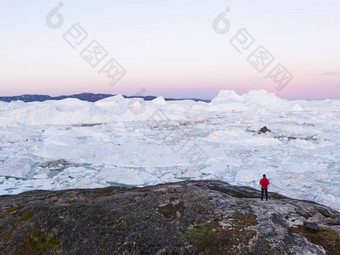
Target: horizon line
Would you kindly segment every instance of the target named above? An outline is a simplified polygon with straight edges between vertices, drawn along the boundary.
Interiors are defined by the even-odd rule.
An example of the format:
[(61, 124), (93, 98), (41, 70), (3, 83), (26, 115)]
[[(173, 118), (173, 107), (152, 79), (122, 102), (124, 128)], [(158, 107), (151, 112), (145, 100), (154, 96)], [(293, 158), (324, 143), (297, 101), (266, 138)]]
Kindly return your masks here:
[(248, 90), (248, 92), (244, 93), (238, 93), (234, 90), (230, 89), (222, 89), (213, 97), (212, 98), (190, 97), (191, 96), (181, 97), (172, 97), (160, 95), (146, 95), (134, 94), (134, 95), (122, 93), (114, 93), (116, 94), (99, 92), (98, 93), (92, 92), (84, 92), (65, 94), (62, 93), (57, 95), (46, 94), (28, 93), (12, 95), (0, 95), (0, 98), (10, 98), (14, 97), (33, 96), (45, 96), (53, 98), (64, 97), (69, 97), (77, 95), (83, 95), (87, 94), (96, 95), (103, 95), (108, 97), (113, 96), (122, 95), (122, 96), (131, 98), (138, 97), (153, 97), (157, 98), (158, 97), (163, 97), (164, 99), (177, 100), (175, 99), (182, 100), (191, 100), (195, 99), (205, 101), (210, 101), (214, 99), (219, 93), (221, 91), (233, 91), (239, 96), (247, 94), (251, 91), (259, 91), (263, 90), (265, 91), (269, 94), (274, 94), (276, 98), (287, 100), (298, 100), (313, 101), (336, 100), (340, 100), (340, 98), (301, 98), (283, 97), (277, 96), (274, 92), (270, 92), (264, 89), (256, 89)]

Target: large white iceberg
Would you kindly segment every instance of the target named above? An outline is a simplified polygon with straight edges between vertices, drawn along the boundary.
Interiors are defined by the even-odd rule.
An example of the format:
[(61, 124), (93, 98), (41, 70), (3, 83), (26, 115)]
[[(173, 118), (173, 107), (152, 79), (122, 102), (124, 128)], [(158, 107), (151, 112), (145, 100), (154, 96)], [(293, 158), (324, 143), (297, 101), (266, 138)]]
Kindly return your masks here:
[[(0, 102), (0, 194), (13, 194), (36, 189), (58, 189), (103, 187), (111, 185), (136, 185), (140, 186), (186, 179), (215, 179), (227, 181), (233, 184), (246, 185), (259, 189), (258, 181), (265, 172), (271, 182), (269, 189), (295, 198), (308, 199), (325, 204), (340, 211), (340, 135), (339, 100), (306, 101), (302, 100), (285, 100), (263, 90), (249, 92), (240, 96), (234, 91), (223, 90), (209, 103), (188, 100), (176, 101), (166, 101), (161, 96), (149, 102), (142, 99), (125, 99), (121, 94), (92, 103), (75, 99), (28, 103), (17, 101), (9, 103)], [(51, 169), (42, 166), (41, 162), (60, 160), (62, 158), (71, 164), (64, 169)], [(264, 133), (257, 132), (265, 125), (272, 131)]]

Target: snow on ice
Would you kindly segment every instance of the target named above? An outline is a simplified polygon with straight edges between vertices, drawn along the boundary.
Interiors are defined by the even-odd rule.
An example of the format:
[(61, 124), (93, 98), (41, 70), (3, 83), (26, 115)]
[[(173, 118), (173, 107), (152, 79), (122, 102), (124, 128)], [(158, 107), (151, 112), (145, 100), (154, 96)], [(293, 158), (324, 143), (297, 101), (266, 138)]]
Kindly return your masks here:
[[(126, 99), (119, 95), (92, 103), (73, 99), (28, 103), (18, 101), (0, 104), (0, 194), (15, 194), (29, 190), (44, 189), (94, 188), (113, 185), (130, 186), (140, 186), (191, 179), (219, 179), (233, 184), (246, 185), (259, 189), (258, 183), (263, 173), (266, 173), (271, 182), (269, 189), (294, 198), (312, 200), (340, 210), (340, 108), (340, 100), (307, 101), (301, 100), (290, 101), (278, 98), (275, 95), (259, 89), (240, 96), (233, 91), (222, 91), (209, 103), (188, 100), (178, 101), (165, 101), (162, 96), (150, 101), (139, 99)], [(272, 132), (258, 132), (263, 126), (267, 126)], [(57, 164), (62, 159), (63, 167), (49, 167)]]

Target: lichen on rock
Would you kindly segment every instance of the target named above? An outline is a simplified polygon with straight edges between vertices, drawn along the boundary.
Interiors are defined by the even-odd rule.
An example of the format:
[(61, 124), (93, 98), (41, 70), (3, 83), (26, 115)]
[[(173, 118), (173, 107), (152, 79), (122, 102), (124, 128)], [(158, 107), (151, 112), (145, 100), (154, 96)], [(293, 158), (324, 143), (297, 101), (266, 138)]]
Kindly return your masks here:
[[(260, 201), (260, 191), (247, 187), (233, 186), (223, 181), (188, 181), (137, 188), (128, 188), (110, 187), (102, 189), (91, 189), (52, 191), (33, 191), (11, 196), (0, 196), (0, 254), (169, 254), (309, 254), (335, 254), (339, 251), (340, 213), (324, 206), (311, 202), (291, 199), (281, 195), (270, 193), (270, 201)], [(306, 231), (303, 225), (307, 223), (318, 224), (319, 230), (314, 233)]]

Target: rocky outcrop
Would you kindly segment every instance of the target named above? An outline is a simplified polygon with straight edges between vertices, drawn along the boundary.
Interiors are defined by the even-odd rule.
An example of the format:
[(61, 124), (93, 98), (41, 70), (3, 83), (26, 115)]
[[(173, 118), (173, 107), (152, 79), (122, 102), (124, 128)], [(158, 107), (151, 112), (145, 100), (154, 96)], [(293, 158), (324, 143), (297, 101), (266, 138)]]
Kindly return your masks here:
[[(0, 196), (0, 254), (206, 254), (326, 254), (338, 254), (340, 247), (340, 214), (324, 206), (311, 202), (291, 199), (274, 193), (269, 193), (269, 201), (261, 201), (259, 191), (246, 187), (233, 186), (219, 181), (188, 181), (131, 189), (112, 187), (102, 189), (51, 191), (34, 191), (12, 196)], [(309, 232), (303, 225), (307, 222), (317, 224), (319, 229), (315, 232)]]
[(39, 166), (45, 168), (49, 168), (51, 170), (63, 170), (69, 167), (73, 167), (73, 166), (77, 167), (78, 165), (79, 164), (74, 164), (69, 162), (64, 159), (59, 159), (61, 160), (56, 160), (43, 162), (39, 164)]
[(270, 134), (271, 130), (270, 130), (265, 126), (261, 128), (258, 132), (260, 135), (260, 133), (264, 133), (269, 132)]

